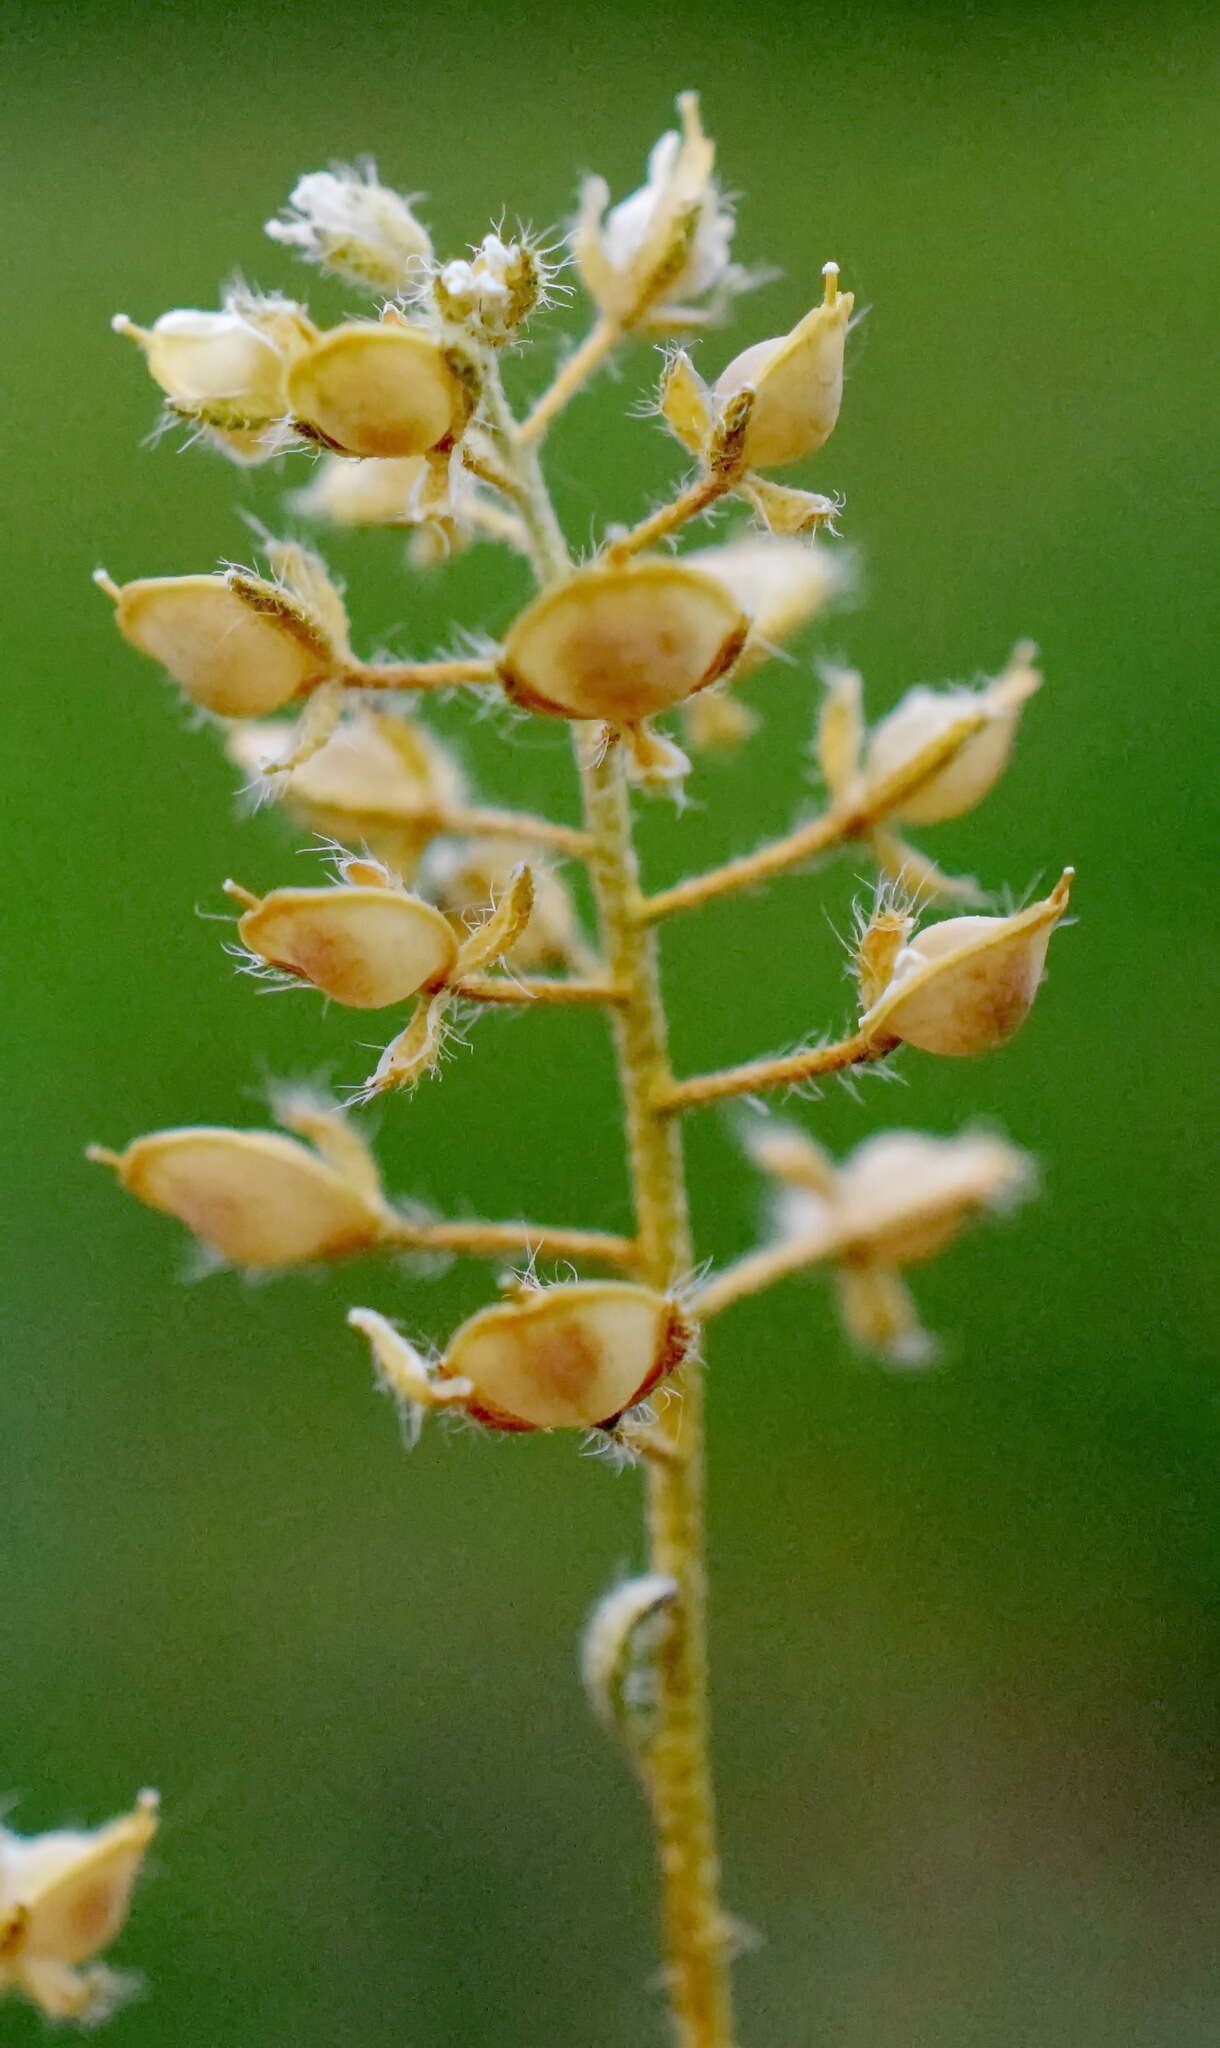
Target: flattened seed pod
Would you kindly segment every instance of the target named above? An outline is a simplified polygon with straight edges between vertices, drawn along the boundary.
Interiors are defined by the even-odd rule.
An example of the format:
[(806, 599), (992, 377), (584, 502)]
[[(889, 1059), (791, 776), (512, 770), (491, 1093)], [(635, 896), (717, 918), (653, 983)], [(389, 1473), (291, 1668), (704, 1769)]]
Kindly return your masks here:
[(176, 1216), (196, 1237), (238, 1267), (274, 1269), (354, 1251), (380, 1240), (386, 1220), (379, 1206), (305, 1145), (280, 1133), (186, 1126), (138, 1137), (117, 1157), (95, 1147), (90, 1156), (113, 1167), (122, 1186), (151, 1208)]
[(264, 716), (334, 674), (340, 659), (330, 638), (279, 586), (250, 577), (236, 578), (222, 573), (139, 579), (117, 588), (103, 583), (116, 602), (116, 624), (130, 643), (163, 666), (193, 702), (223, 717)]
[(1013, 1036), (1028, 1015), (1041, 980), (1051, 933), (1067, 908), (1073, 870), (1067, 870), (1049, 897), (1010, 917), (965, 916), (933, 924), (909, 939), (897, 953), (889, 982), (861, 1019), (860, 1032), (871, 1039), (904, 1042), (931, 1053), (954, 1057), (972, 1056), (997, 1048)]
[(353, 456), (388, 458), (422, 455), (463, 426), (467, 409), (465, 396), (436, 339), (421, 330), (397, 324), (351, 322), (328, 332), (295, 362), (286, 381), (291, 414), (333, 449)]
[(242, 916), (237, 927), (243, 944), (261, 960), (307, 981), (338, 1002), (359, 1009), (377, 1009), (404, 1002), (425, 987), (441, 985), (456, 964), (459, 942), (448, 920), (435, 907), (397, 887), (338, 885), (313, 888), (282, 888), (271, 892)]
[(507, 635), (499, 670), (508, 695), (529, 710), (575, 719), (601, 719), (617, 724), (635, 724), (684, 700), (723, 676), (742, 653), (749, 623), (730, 590), (716, 578), (671, 559), (661, 557), (593, 564), (544, 594), (519, 615)]
[(637, 1284), (616, 1282), (579, 1282), (542, 1289), (527, 1298), (488, 1308), (468, 1320), (455, 1334), (441, 1369), (442, 1375), (468, 1380), (473, 1390), (463, 1403), (469, 1414), (491, 1426), (512, 1431), (569, 1427), (589, 1428), (612, 1423), (687, 1357), (695, 1340), (694, 1330), (673, 1301)]

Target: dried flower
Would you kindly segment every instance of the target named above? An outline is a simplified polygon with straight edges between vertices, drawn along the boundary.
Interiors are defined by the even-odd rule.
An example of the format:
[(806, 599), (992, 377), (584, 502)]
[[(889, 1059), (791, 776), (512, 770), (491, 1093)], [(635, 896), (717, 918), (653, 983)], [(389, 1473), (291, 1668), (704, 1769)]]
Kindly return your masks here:
[(116, 605), (116, 623), (129, 642), (163, 666), (193, 702), (223, 717), (258, 717), (277, 709), (352, 666), (343, 602), (318, 559), (292, 547), (276, 549), (270, 551), (287, 573), (275, 583), (233, 567), (219, 573), (139, 579), (117, 587), (103, 570), (94, 579)]
[(335, 171), (309, 173), (297, 182), (283, 217), (265, 223), (265, 232), (273, 239), (346, 281), (391, 296), (409, 293), (420, 286), (432, 257), (431, 237), (413, 213), (411, 201), (382, 185), (371, 162), (358, 168), (337, 167)]
[(754, 393), (754, 402), (745, 432), (744, 457), (749, 466), (765, 469), (799, 461), (819, 451), (833, 431), (841, 405), (845, 338), (854, 297), (837, 292), (838, 265), (828, 264), (825, 268), (825, 298), (787, 335), (752, 345), (730, 362), (715, 384), (714, 395), (721, 406), (746, 390)]
[(950, 919), (928, 926), (897, 948), (888, 982), (866, 1008), (859, 1025), (861, 1037), (874, 1042), (905, 1042), (926, 1051), (960, 1058), (995, 1049), (1014, 1035), (1027, 1016), (1041, 981), (1051, 933), (1067, 908), (1074, 870), (1067, 868), (1050, 896), (1009, 917), (972, 916)]
[(432, 1370), (383, 1319), (366, 1310), (353, 1311), (348, 1320), (371, 1339), (381, 1373), (400, 1398), (420, 1406), (458, 1405), (474, 1419), (500, 1430), (610, 1427), (663, 1377), (677, 1370), (694, 1347), (695, 1331), (675, 1302), (645, 1287), (625, 1282), (575, 1282), (526, 1291), (521, 1297), (478, 1312), (456, 1331), (444, 1359)]
[(235, 1267), (278, 1268), (349, 1254), (376, 1244), (384, 1234), (389, 1214), (367, 1171), (358, 1174), (336, 1149), (327, 1158), (296, 1139), (274, 1132), (199, 1126), (159, 1131), (132, 1141), (121, 1155), (93, 1146), (87, 1156), (114, 1169), (122, 1186), (150, 1207), (178, 1218), (197, 1238)]
[(741, 282), (729, 259), (734, 215), (713, 180), (715, 148), (702, 131), (697, 93), (685, 92), (677, 100), (683, 131), (663, 134), (649, 157), (646, 184), (607, 213), (611, 191), (602, 177), (587, 178), (582, 189), (579, 216), (572, 235), (573, 256), (585, 286), (603, 313), (623, 329), (638, 324), (648, 315), (650, 326), (664, 328), (667, 313), (689, 321), (689, 302)]
[(422, 990), (443, 986), (457, 963), (459, 946), (449, 921), (432, 905), (405, 890), (391, 872), (372, 861), (342, 861), (343, 879), (338, 884), (309, 888), (278, 888), (259, 900), (230, 884), (230, 893), (247, 906), (237, 925), (241, 943), (256, 960), (309, 983), (348, 1008), (375, 1009), (403, 1003)]
[(512, 336), (544, 297), (553, 268), (532, 241), (517, 239), (507, 242), (495, 231), (487, 234), (469, 259), (457, 259), (443, 266), (435, 280), (432, 294), (442, 317), (470, 325), (480, 337), (496, 347)]
[(469, 394), (455, 373), (438, 338), (426, 329), (399, 321), (353, 321), (324, 333), (292, 366), (287, 381), (288, 409), (307, 436), (338, 452), (357, 457), (400, 458), (421, 455), (448, 443), (464, 426), (469, 413)]
[(749, 623), (725, 583), (670, 557), (597, 561), (544, 593), (519, 615), (506, 637), (500, 663), (501, 680), (512, 699), (529, 710), (578, 719), (604, 719), (617, 724), (632, 724), (677, 704), (728, 672), (745, 646)]
[(131, 1894), (147, 1849), (157, 1829), (158, 1795), (145, 1791), (130, 1813), (95, 1830), (61, 1830), (24, 1838), (0, 1826), (0, 1998), (13, 1989), (22, 1993), (49, 2019), (69, 2019), (92, 2023), (104, 2018), (130, 1987), (130, 1982), (103, 1967), (80, 1968), (113, 1942), (126, 1921)]

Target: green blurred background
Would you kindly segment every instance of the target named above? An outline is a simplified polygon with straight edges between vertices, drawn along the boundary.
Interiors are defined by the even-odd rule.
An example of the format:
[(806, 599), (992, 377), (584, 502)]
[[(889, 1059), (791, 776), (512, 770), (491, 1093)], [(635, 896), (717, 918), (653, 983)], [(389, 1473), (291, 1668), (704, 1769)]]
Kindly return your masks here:
[[(0, 1780), (25, 1828), (106, 1816), (152, 1780), (167, 1802), (155, 1869), (116, 1956), (148, 1972), (150, 1995), (114, 2025), (131, 2045), (610, 2048), (659, 2041), (648, 1833), (629, 1777), (587, 1721), (572, 1663), (581, 1615), (617, 1570), (639, 1563), (638, 1486), (556, 1442), (430, 1438), (409, 1460), (341, 1313), (366, 1300), (438, 1339), (492, 1290), (482, 1268), (424, 1281), (374, 1266), (252, 1287), (229, 1275), (185, 1287), (182, 1233), (119, 1198), (80, 1148), (182, 1120), (257, 1122), (269, 1077), (363, 1073), (360, 1019), (254, 997), (199, 916), (229, 871), (267, 887), (298, 868), (282, 819), (239, 820), (220, 751), (118, 638), (87, 577), (195, 570), (251, 547), (234, 502), (273, 520), (287, 475), (242, 476), (205, 452), (146, 445), (156, 395), (107, 317), (210, 303), (231, 271), (307, 293), (313, 282), (259, 232), (301, 171), (370, 149), (456, 250), (502, 213), (557, 221), (585, 168), (631, 190), (677, 89), (697, 83), (740, 211), (739, 252), (784, 266), (704, 362), (790, 323), (833, 254), (864, 305), (841, 427), (808, 481), (845, 492), (859, 599), (749, 690), (768, 723), (736, 763), (700, 766), (687, 816), (650, 810), (643, 835), (655, 882), (783, 828), (801, 799), (818, 655), (850, 656), (881, 710), (907, 685), (994, 669), (1019, 634), (1040, 640), (1048, 675), (1007, 778), (975, 816), (921, 837), (934, 857), (1020, 891), (1075, 861), (1080, 925), (1058, 939), (1037, 1014), (1012, 1048), (977, 1065), (906, 1057), (903, 1090), (832, 1091), (802, 1115), (838, 1150), (893, 1120), (946, 1132), (979, 1117), (1037, 1151), (1045, 1198), (917, 1277), (921, 1306), (947, 1345), (938, 1371), (895, 1377), (847, 1354), (819, 1285), (791, 1284), (716, 1328), (710, 1384), (717, 1730), (730, 1906), (766, 1936), (739, 1969), (743, 2043), (816, 2048), (1204, 2048), (1220, 2031), (1214, 1795), (1217, 1386), (1203, 1333), (1213, 1199), (1199, 1128), (1209, 1079), (1205, 740), (1214, 577), (1203, 529), (1216, 455), (1214, 241), (1205, 174), (1215, 132), (1216, 18), (1170, 7), (1009, 7), (605, 6), (122, 6), (2, 7), (4, 70), (8, 987), (3, 1008), (6, 1366), (0, 1384)], [(447, 1208), (624, 1225), (612, 1076), (596, 1019), (489, 1020), (442, 1081), (380, 1116), (389, 1183)], [(745, 1056), (847, 1015), (837, 939), (860, 867), (850, 862), (676, 924), (665, 945), (679, 1071)], [(501, 629), (522, 588), (516, 565), (480, 549), (439, 580), (404, 579), (398, 540), (339, 540), (362, 645), (428, 653), (461, 621)], [(673, 446), (627, 413), (653, 373), (643, 350), (556, 433), (552, 468), (573, 537), (641, 511), (678, 471)], [(456, 702), (441, 715), (486, 794), (571, 814), (565, 735), (477, 722)], [(757, 1232), (760, 1196), (724, 1118), (701, 1118), (688, 1144), (701, 1251), (723, 1259)], [(7, 2005), (0, 2040), (34, 2043), (42, 2022)], [(560, 332), (553, 322), (517, 382), (541, 384)]]

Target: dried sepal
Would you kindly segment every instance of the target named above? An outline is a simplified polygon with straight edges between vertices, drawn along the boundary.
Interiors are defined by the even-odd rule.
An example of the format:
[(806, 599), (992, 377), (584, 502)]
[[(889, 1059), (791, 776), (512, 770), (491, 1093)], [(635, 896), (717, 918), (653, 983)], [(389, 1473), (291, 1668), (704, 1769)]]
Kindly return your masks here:
[(654, 794), (680, 795), (692, 765), (689, 757), (679, 745), (647, 723), (623, 728), (627, 775), (632, 784)]
[(529, 924), (534, 906), (534, 876), (529, 864), (518, 862), (511, 869), (502, 893), (482, 921), (475, 926), (461, 943), (454, 971), (454, 978), (474, 974), (503, 957), (522, 939)]
[(472, 1389), (467, 1381), (439, 1378), (422, 1355), (387, 1318), (372, 1309), (354, 1308), (347, 1313), (347, 1324), (366, 1339), (380, 1386), (392, 1397), (402, 1414), (410, 1441), (415, 1441), (427, 1413), (464, 1404)]
[(658, 410), (674, 435), (692, 454), (701, 455), (706, 447), (714, 425), (715, 413), (708, 387), (696, 372), (689, 356), (684, 350), (676, 349), (666, 359), (658, 394)]
[(241, 944), (255, 960), (308, 983), (348, 1008), (377, 1009), (405, 1002), (422, 990), (443, 987), (458, 965), (459, 948), (450, 924), (434, 906), (404, 889), (396, 877), (376, 862), (342, 862), (343, 880), (331, 885), (276, 889), (259, 899), (231, 884), (228, 892), (247, 905), (237, 924)]
[(824, 266), (825, 296), (787, 335), (754, 344), (735, 358), (718, 377), (713, 392), (721, 407), (749, 392), (754, 398), (744, 443), (744, 459), (751, 469), (768, 469), (808, 458), (824, 445), (837, 421), (842, 395), (845, 336), (854, 301), (851, 293), (838, 293), (836, 264)]
[(223, 717), (262, 717), (348, 670), (352, 660), (342, 599), (317, 558), (297, 549), (290, 551), (298, 569), (310, 564), (308, 599), (286, 580), (270, 581), (234, 567), (212, 574), (137, 579), (119, 587), (101, 570), (94, 579), (115, 604), (117, 626), (129, 642), (164, 668), (192, 702)]
[(542, 594), (517, 617), (506, 636), (500, 660), (500, 677), (507, 694), (525, 709), (545, 714), (631, 726), (684, 700), (728, 673), (743, 650), (749, 629), (747, 619), (725, 584), (670, 557), (639, 557), (622, 561), (598, 560)]
[(87, 1156), (114, 1169), (121, 1186), (149, 1207), (176, 1217), (203, 1243), (233, 1266), (254, 1269), (283, 1267), (350, 1254), (380, 1242), (391, 1218), (379, 1191), (364, 1170), (354, 1172), (332, 1146), (327, 1157), (282, 1133), (201, 1126), (162, 1130), (132, 1141), (121, 1155), (93, 1146)]
[(1050, 935), (1067, 908), (1074, 871), (1067, 868), (1050, 896), (1009, 917), (970, 916), (946, 920), (926, 927), (897, 948), (888, 980), (861, 1016), (859, 1031), (865, 1039), (879, 1044), (903, 1042), (932, 1053), (954, 1057), (971, 1056), (994, 1049), (1012, 1037), (1028, 1015), (1043, 975)]
[(580, 1662), (583, 1685), (593, 1713), (602, 1724), (620, 1737), (634, 1763), (644, 1763), (656, 1732), (658, 1690), (657, 1656), (680, 1590), (675, 1579), (662, 1573), (650, 1573), (626, 1580), (607, 1593), (591, 1611), (582, 1636)]
[(297, 182), (283, 216), (265, 223), (266, 234), (326, 271), (356, 285), (391, 296), (411, 294), (424, 282), (432, 256), (431, 238), (412, 210), (412, 201), (381, 184), (371, 163), (356, 168), (338, 167), (334, 171), (308, 173)]
[(128, 1989), (127, 1981), (102, 1966), (82, 1968), (114, 1941), (126, 1921), (132, 1891), (158, 1823), (158, 1795), (144, 1791), (132, 1812), (95, 1830), (61, 1830), (24, 1838), (0, 1826), (0, 1997), (12, 1989), (21, 1993), (49, 2019), (94, 2023), (111, 2011)]
[(423, 455), (454, 438), (467, 423), (471, 398), (438, 337), (424, 327), (396, 321), (351, 321), (324, 334), (292, 364), (287, 381), (288, 406), (294, 420), (310, 438), (339, 453), (357, 457), (400, 458)]
[(525, 971), (548, 967), (589, 968), (592, 956), (565, 881), (531, 848), (515, 847), (512, 841), (479, 839), (465, 841), (441, 839), (429, 850), (420, 877), (421, 884), (455, 926), (460, 938), (467, 935), (477, 920), (485, 916), (487, 903), (501, 898), (524, 851), (528, 853), (532, 884), (532, 906), (525, 928), (502, 951), (509, 967)]
[(444, 1049), (448, 1016), (453, 999), (447, 988), (419, 999), (406, 1027), (386, 1047), (374, 1072), (354, 1095), (356, 1101), (372, 1101), (384, 1093), (412, 1088), (421, 1080), (438, 1069)]
[(774, 480), (756, 475), (747, 475), (738, 486), (738, 495), (748, 503), (762, 525), (771, 533), (779, 537), (795, 537), (833, 528), (833, 524), (842, 509), (842, 500), (789, 486), (777, 484)]
[(582, 189), (579, 215), (571, 236), (572, 252), (583, 283), (604, 315), (625, 330), (648, 319), (651, 331), (663, 331), (670, 311), (685, 323), (690, 320), (689, 302), (732, 290), (741, 280), (729, 258), (734, 216), (713, 180), (715, 147), (702, 131), (697, 94), (688, 92), (677, 99), (682, 128), (663, 135), (650, 154), (646, 184), (607, 212), (610, 190), (601, 177), (587, 178)]
[(463, 1403), (468, 1413), (489, 1426), (507, 1431), (606, 1427), (645, 1396), (659, 1380), (678, 1369), (695, 1344), (696, 1331), (676, 1302), (643, 1286), (625, 1282), (575, 1282), (526, 1291), (521, 1297), (478, 1312), (456, 1331), (438, 1372), (469, 1381), (472, 1390)]

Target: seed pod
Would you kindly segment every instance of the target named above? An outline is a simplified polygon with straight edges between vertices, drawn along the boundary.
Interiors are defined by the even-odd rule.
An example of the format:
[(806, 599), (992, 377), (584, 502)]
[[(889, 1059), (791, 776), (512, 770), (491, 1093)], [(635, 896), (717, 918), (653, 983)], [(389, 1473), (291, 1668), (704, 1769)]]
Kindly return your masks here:
[(138, 579), (118, 588), (101, 571), (96, 579), (115, 602), (118, 628), (133, 645), (164, 667), (193, 702), (223, 717), (263, 716), (332, 676), (343, 664), (343, 655), (319, 621), (279, 585), (233, 571), (217, 574)]
[(854, 302), (852, 295), (837, 293), (837, 266), (827, 265), (825, 298), (789, 334), (753, 345), (733, 360), (718, 378), (713, 392), (721, 405), (744, 390), (752, 390), (756, 397), (745, 434), (744, 457), (749, 466), (765, 469), (799, 461), (819, 451), (834, 430), (841, 402), (846, 328)]
[(308, 982), (347, 1007), (377, 1009), (404, 1002), (422, 989), (442, 985), (458, 960), (458, 941), (446, 918), (432, 905), (396, 886), (371, 885), (365, 877), (376, 872), (371, 863), (362, 863), (360, 884), (276, 889), (247, 909), (237, 925), (241, 941), (256, 958)]
[(642, 1286), (618, 1282), (576, 1282), (537, 1290), (526, 1297), (481, 1311), (460, 1327), (450, 1346), (440, 1372), (469, 1381), (473, 1390), (465, 1402), (469, 1414), (493, 1427), (512, 1431), (610, 1425), (689, 1355), (696, 1333), (674, 1302)]
[(286, 381), (290, 413), (316, 438), (339, 452), (360, 457), (401, 458), (424, 454), (449, 438), (466, 422), (467, 398), (436, 339), (421, 329), (403, 324), (356, 321), (327, 332), (295, 362)]
[(670, 557), (595, 563), (542, 595), (516, 618), (507, 636), (501, 660), (500, 677), (509, 696), (531, 711), (577, 719), (603, 719), (615, 724), (633, 725), (686, 699), (730, 670), (745, 645), (749, 623), (725, 584)]
[[(249, 425), (281, 418), (286, 409), (286, 355), (274, 338), (232, 306), (222, 311), (172, 310), (160, 316), (150, 330), (141, 329), (121, 314), (112, 321), (113, 330), (134, 339), (143, 351), (149, 372), (177, 409), (185, 413), (204, 415), (214, 424)], [(291, 308), (304, 321), (300, 308)], [(308, 330), (301, 328), (302, 345)]]
[[(422, 723), (399, 714), (360, 710), (346, 716), (330, 739), (307, 762), (269, 782), (271, 793), (313, 832), (349, 847), (366, 846), (404, 876), (411, 874), (423, 850), (448, 815), (464, 801), (464, 786), (458, 766)], [(247, 775), (260, 774), (292, 748), (293, 732), (285, 723), (266, 723), (233, 728), (227, 739), (228, 754)]]
[(974, 807), (994, 785), (1010, 756), (1024, 703), (1040, 687), (1041, 675), (1032, 665), (1033, 647), (1023, 642), (1002, 674), (979, 692), (961, 688), (934, 690), (921, 686), (909, 691), (871, 733), (865, 755), (861, 806), (871, 815), (908, 823), (932, 824), (958, 817)]
[(11, 1982), (50, 2018), (98, 2019), (123, 1983), (104, 1971), (81, 1972), (78, 1967), (110, 1945), (124, 1925), (133, 1887), (148, 1846), (157, 1829), (158, 1795), (145, 1791), (132, 1812), (94, 1831), (61, 1830), (26, 1839), (0, 1827), (0, 1997)]
[(599, 1601), (588, 1617), (581, 1643), (581, 1675), (590, 1706), (602, 1725), (621, 1735), (634, 1763), (643, 1763), (657, 1731), (658, 1649), (680, 1591), (677, 1581), (666, 1575), (650, 1572), (616, 1586)]
[(309, 484), (291, 501), (302, 512), (346, 526), (415, 525), (417, 517), (412, 508), (424, 484), (428, 465), (424, 455), (389, 458), (324, 457), (318, 464)]
[(278, 1268), (354, 1252), (380, 1240), (387, 1216), (380, 1204), (305, 1145), (278, 1133), (211, 1127), (183, 1127), (150, 1134), (133, 1141), (121, 1155), (90, 1147), (89, 1157), (114, 1168), (122, 1187), (152, 1208), (176, 1216), (193, 1234), (234, 1266), (252, 1268)]
[(687, 567), (696, 568), (722, 582), (750, 620), (749, 644), (738, 671), (766, 661), (775, 644), (787, 638), (823, 607), (841, 585), (841, 572), (829, 550), (791, 539), (748, 534), (728, 543), (695, 551), (681, 558)]
[(897, 953), (890, 980), (859, 1021), (862, 1036), (878, 1042), (905, 1042), (926, 1051), (953, 1057), (970, 1056), (997, 1048), (1013, 1036), (1029, 1012), (1042, 977), (1051, 932), (1066, 910), (1074, 871), (1068, 868), (1048, 898), (1011, 917), (962, 917), (931, 925), (908, 940)]

